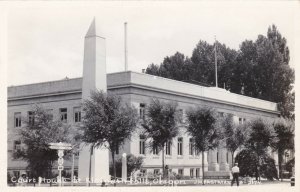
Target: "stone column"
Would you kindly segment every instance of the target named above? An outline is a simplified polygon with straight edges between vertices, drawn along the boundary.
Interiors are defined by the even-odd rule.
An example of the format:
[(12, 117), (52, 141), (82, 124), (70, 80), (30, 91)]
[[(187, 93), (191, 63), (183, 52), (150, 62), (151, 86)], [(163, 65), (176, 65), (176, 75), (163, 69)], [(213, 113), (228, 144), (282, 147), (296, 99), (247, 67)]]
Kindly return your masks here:
[(127, 157), (126, 153), (123, 153), (122, 158), (122, 179), (123, 181), (127, 181)]
[(217, 151), (216, 149), (214, 150), (210, 150), (209, 152), (210, 158), (210, 162), (208, 167), (208, 171), (219, 171), (219, 164), (217, 162)]
[(220, 150), (219, 148), (220, 166), (220, 171), (229, 171), (229, 165), (227, 161), (227, 150), (225, 148), (221, 148)]
[[(208, 164), (209, 166), (208, 157), (208, 152), (204, 152), (204, 171), (208, 171)], [(202, 172), (201, 173), (202, 175)]]

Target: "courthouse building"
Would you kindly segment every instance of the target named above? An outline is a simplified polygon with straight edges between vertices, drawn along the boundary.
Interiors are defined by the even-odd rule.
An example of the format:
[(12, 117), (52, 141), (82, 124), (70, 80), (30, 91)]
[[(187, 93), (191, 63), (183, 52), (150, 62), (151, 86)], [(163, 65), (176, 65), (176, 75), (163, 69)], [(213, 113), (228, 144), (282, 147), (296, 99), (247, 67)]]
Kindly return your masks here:
[[(94, 76), (95, 84), (97, 84), (97, 80), (105, 83), (107, 87), (107, 91), (121, 96), (124, 101), (131, 104), (137, 108), (141, 119), (144, 118), (147, 106), (151, 101), (154, 98), (167, 102), (172, 101), (178, 103), (178, 108), (184, 117), (187, 110), (193, 107), (200, 106), (208, 106), (214, 108), (221, 114), (233, 114), (235, 122), (241, 124), (255, 118), (261, 118), (272, 119), (278, 117), (280, 114), (275, 103), (232, 93), (221, 88), (209, 87), (205, 87), (137, 72), (128, 71), (106, 74), (105, 69), (105, 38), (101, 37), (95, 26), (94, 20), (85, 38), (84, 68), (83, 77), (81, 78), (66, 79), (32, 84), (8, 87), (8, 114), (7, 118), (8, 126), (8, 172), (12, 175), (17, 175), (26, 170), (26, 162), (19, 159), (14, 159), (12, 155), (15, 150), (22, 150), (22, 144), (18, 133), (25, 125), (21, 119), (27, 118), (31, 118), (33, 106), (38, 104), (49, 110), (53, 115), (53, 117), (74, 125), (81, 122), (81, 106), (83, 97), (83, 92), (88, 92), (87, 88), (90, 83), (88, 79)], [(186, 133), (185, 129), (182, 125), (179, 135), (167, 144), (165, 152), (165, 164), (174, 172), (181, 175), (193, 177), (201, 176), (202, 172), (202, 167), (201, 154), (196, 153), (192, 146), (192, 141)], [(153, 151), (146, 148), (146, 141), (139, 131), (140, 127), (138, 127), (137, 131), (133, 133), (132, 139), (119, 149), (117, 158), (126, 153), (144, 157), (144, 163), (141, 172), (150, 172), (157, 173), (161, 171), (162, 156), (161, 152)], [(227, 175), (231, 165), (231, 154), (225, 149), (221, 147), (212, 151), (205, 152), (205, 170), (207, 175)], [(71, 170), (71, 162), (66, 161), (64, 166), (67, 172)], [(79, 157), (76, 155), (75, 170), (79, 170)], [(93, 75), (89, 74), (94, 68), (96, 72)], [(83, 168), (87, 170), (89, 165), (85, 164)], [(95, 85), (97, 89), (100, 86)], [(58, 168), (54, 165), (54, 169)]]

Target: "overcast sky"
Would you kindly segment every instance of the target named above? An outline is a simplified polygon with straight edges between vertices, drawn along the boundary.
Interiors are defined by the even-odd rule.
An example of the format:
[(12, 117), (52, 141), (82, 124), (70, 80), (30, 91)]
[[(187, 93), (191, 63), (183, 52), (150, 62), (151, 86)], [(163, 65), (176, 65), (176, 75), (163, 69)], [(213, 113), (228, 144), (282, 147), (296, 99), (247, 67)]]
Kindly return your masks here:
[(217, 1), (209, 2), (155, 2), (94, 2), (90, 3), (74, 2), (53, 3), (49, 2), (23, 3), (18, 3), (11, 5), (7, 17), (8, 50), (7, 85), (17, 85), (62, 79), (66, 77), (73, 78), (82, 76), (83, 50), (84, 37), (93, 18), (95, 15), (97, 27), (101, 30), (101, 35), (106, 38), (107, 60), (107, 73), (124, 70), (124, 22), (128, 21), (128, 56), (129, 70), (140, 71), (151, 63), (160, 64), (165, 56), (169, 56), (178, 51), (190, 57), (195, 46), (200, 39), (213, 44), (214, 37), (231, 48), (238, 49), (241, 42), (245, 40), (256, 40), (259, 33), (265, 35), (270, 24), (275, 24), (280, 32), (287, 40), (288, 45), (291, 51), (290, 56), (290, 64), (294, 67), (295, 17), (295, 12), (299, 7), (295, 6), (295, 2), (274, 1), (252, 2), (221, 2)]

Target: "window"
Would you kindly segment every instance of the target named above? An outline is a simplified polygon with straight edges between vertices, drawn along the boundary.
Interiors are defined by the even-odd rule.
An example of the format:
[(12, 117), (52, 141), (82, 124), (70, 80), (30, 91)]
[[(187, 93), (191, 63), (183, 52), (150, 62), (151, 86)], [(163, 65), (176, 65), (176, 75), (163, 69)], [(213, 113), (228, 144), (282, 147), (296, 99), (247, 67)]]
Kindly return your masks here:
[(139, 154), (145, 155), (145, 136), (141, 135), (140, 134), (139, 148)]
[(183, 176), (183, 169), (178, 169), (178, 175)]
[(182, 123), (184, 122), (184, 114), (183, 109), (179, 109), (178, 113), (179, 117), (179, 122)]
[(28, 111), (28, 124), (30, 125), (34, 125), (34, 113), (32, 111)]
[(219, 152), (217, 152), (217, 163), (219, 163)]
[(154, 169), (154, 175), (158, 175), (160, 173), (160, 169)]
[(119, 147), (117, 147), (116, 150), (115, 154), (118, 155), (119, 153)]
[(183, 155), (183, 138), (181, 137), (179, 138), (178, 139), (178, 155)]
[(15, 127), (21, 127), (21, 112), (18, 112), (14, 113), (14, 123)]
[(218, 116), (220, 117), (224, 117), (224, 112), (218, 112)]
[(190, 168), (190, 177), (193, 178), (194, 176), (194, 168)]
[(140, 119), (145, 119), (145, 104), (144, 103), (140, 103)]
[(166, 148), (166, 155), (171, 155), (171, 146), (172, 144), (170, 140), (168, 143), (167, 141)]
[(19, 141), (14, 141), (14, 151), (21, 151), (21, 142)]
[(195, 149), (195, 155), (198, 156), (200, 155), (200, 151), (196, 148)]
[(51, 120), (53, 120), (53, 109), (47, 109), (47, 112)]
[(153, 147), (153, 155), (158, 155), (158, 148), (157, 147)]
[(239, 118), (239, 122), (240, 126), (242, 123), (243, 125), (242, 118)]
[(20, 171), (13, 171), (13, 176), (17, 177), (16, 178), (17, 180), (20, 176)]
[(227, 164), (229, 162), (228, 157), (229, 159), (229, 155), (227, 151), (226, 153), (226, 162)]
[(74, 122), (76, 123), (77, 122), (81, 122), (81, 108), (79, 107), (74, 107)]
[(243, 124), (246, 122), (246, 118), (243, 118)]
[(194, 155), (194, 139), (190, 138), (189, 141), (189, 155)]
[(60, 108), (60, 117), (61, 121), (66, 122), (67, 122), (67, 108)]
[(199, 178), (200, 176), (200, 168), (196, 168), (196, 178)]
[(147, 172), (146, 169), (141, 169), (140, 172), (143, 177), (146, 173)]

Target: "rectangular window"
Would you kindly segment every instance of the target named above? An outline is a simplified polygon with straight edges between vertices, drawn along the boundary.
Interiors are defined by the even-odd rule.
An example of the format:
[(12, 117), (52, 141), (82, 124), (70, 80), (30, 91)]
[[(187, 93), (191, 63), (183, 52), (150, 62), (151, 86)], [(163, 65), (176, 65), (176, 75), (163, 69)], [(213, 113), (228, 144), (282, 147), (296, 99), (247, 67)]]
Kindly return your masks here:
[(239, 122), (240, 126), (242, 123), (243, 125), (242, 118), (239, 118)]
[(140, 119), (145, 119), (145, 104), (144, 103), (140, 103)]
[(181, 137), (179, 138), (178, 139), (178, 155), (183, 155), (183, 138)]
[(225, 116), (224, 115), (224, 112), (218, 112), (218, 116), (221, 117)]
[(154, 169), (154, 175), (158, 175), (160, 173), (160, 169)]
[(74, 107), (74, 122), (76, 123), (77, 122), (81, 122), (81, 108), (79, 107)]
[(169, 141), (168, 143), (167, 141), (166, 148), (166, 155), (171, 155), (171, 147), (172, 143)]
[(157, 147), (153, 147), (153, 155), (158, 155), (158, 148)]
[(50, 117), (51, 120), (53, 120), (53, 109), (47, 109), (47, 113)]
[(178, 175), (183, 176), (183, 169), (178, 169)]
[(200, 168), (196, 168), (196, 177), (199, 178), (200, 176)]
[(196, 148), (195, 149), (195, 155), (198, 156), (200, 155), (200, 151)]
[(189, 140), (189, 155), (194, 155), (194, 150), (195, 152), (194, 147), (194, 141), (191, 137)]
[(28, 124), (30, 125), (34, 125), (34, 113), (32, 111), (28, 111)]
[(243, 124), (246, 122), (246, 118), (243, 118)]
[(179, 109), (179, 113), (178, 111), (179, 115), (179, 122), (182, 123), (184, 122), (184, 114), (183, 109)]
[(190, 168), (190, 177), (193, 178), (194, 178), (194, 168)]
[(20, 176), (20, 171), (13, 171), (13, 176), (17, 177), (16, 178), (17, 180)]
[(21, 151), (21, 141), (14, 141), (14, 151)]
[(119, 153), (119, 146), (116, 150), (115, 154), (116, 153), (117, 156)]
[(141, 135), (140, 134), (139, 148), (139, 154), (145, 155), (145, 136)]
[(60, 115), (60, 117), (61, 121), (66, 122), (67, 122), (67, 108), (61, 108), (59, 109)]
[(147, 172), (146, 169), (141, 169), (140, 172), (142, 176), (145, 176)]
[(15, 127), (21, 127), (21, 112), (18, 112), (14, 113), (14, 123)]

